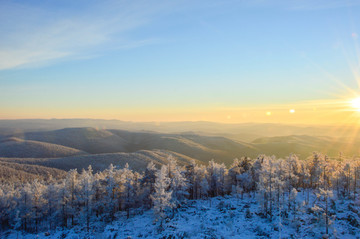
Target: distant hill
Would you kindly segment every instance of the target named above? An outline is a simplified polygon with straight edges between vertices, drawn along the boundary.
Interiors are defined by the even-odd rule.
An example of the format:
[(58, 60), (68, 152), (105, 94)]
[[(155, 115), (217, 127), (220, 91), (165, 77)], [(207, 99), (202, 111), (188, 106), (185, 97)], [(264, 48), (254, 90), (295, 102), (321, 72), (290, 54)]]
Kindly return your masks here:
[(300, 156), (300, 158), (305, 158), (312, 154), (310, 152), (318, 151), (328, 155), (332, 157), (337, 157), (340, 152), (347, 156), (360, 155), (360, 139), (349, 138), (319, 137), (304, 135), (289, 135), (291, 136), (268, 137), (258, 138), (251, 143), (261, 152), (265, 154), (271, 155), (273, 154), (279, 157), (283, 157), (290, 154), (290, 153), (294, 153)]
[[(105, 154), (85, 155), (60, 158), (43, 159), (27, 158), (0, 158), (0, 163), (13, 163), (31, 165), (38, 165), (67, 171), (76, 168), (80, 171), (91, 165), (94, 171), (101, 171), (107, 168), (111, 163), (119, 168), (123, 168), (127, 162), (130, 168), (134, 170), (142, 171), (145, 169), (149, 162), (153, 162), (158, 167), (164, 164), (168, 164), (168, 158), (171, 154), (176, 159), (179, 165), (188, 165), (193, 159), (187, 156), (179, 154), (179, 153), (162, 150), (155, 150), (153, 151), (145, 150), (131, 153), (111, 153)], [(194, 162), (202, 163), (196, 160)]]
[(227, 163), (231, 163), (234, 158), (240, 155), (256, 154), (256, 149), (252, 147), (252, 145), (231, 140), (224, 137), (208, 136), (204, 136), (193, 134), (172, 134), (150, 133), (133, 132), (118, 130), (110, 130), (112, 133), (117, 135), (128, 142), (127, 150), (134, 151), (145, 149), (149, 150), (160, 149), (176, 152), (180, 153), (207, 163), (209, 160), (214, 159)]
[(252, 156), (256, 156), (259, 152), (250, 144), (233, 140), (224, 137), (216, 136), (210, 136), (191, 134), (170, 134), (150, 132), (133, 132), (121, 130), (102, 130), (91, 128), (68, 128), (54, 131), (29, 132), (16, 136), (21, 137), (27, 140), (33, 140), (61, 145), (85, 151), (92, 154), (123, 152), (129, 153), (141, 150), (155, 150), (157, 149), (171, 151), (194, 158), (204, 162), (207, 162), (212, 159), (224, 162), (228, 164), (235, 158), (243, 155)]
[(82, 155), (87, 153), (80, 150), (72, 148), (54, 144), (29, 140), (25, 140), (13, 137), (7, 138), (0, 139), (0, 157), (7, 157), (14, 158), (12, 157), (25, 158), (51, 158), (64, 157), (76, 155)]
[(37, 165), (25, 164), (21, 163), (21, 164), (13, 162), (7, 158), (7, 161), (0, 161), (0, 182), (14, 182), (18, 181), (25, 182), (30, 182), (36, 179), (43, 180), (49, 180), (50, 176), (55, 179), (64, 178), (66, 173), (65, 171), (54, 168), (51, 168)]
[[(64, 146), (94, 154), (121, 153), (129, 153), (136, 152), (140, 150), (162, 150), (175, 152), (201, 161), (205, 163), (212, 159), (230, 165), (234, 159), (244, 156), (255, 157), (261, 154), (275, 155), (278, 157), (285, 157), (291, 153), (297, 154), (302, 158), (306, 158), (314, 151), (319, 151), (332, 156), (337, 156), (341, 152), (350, 156), (360, 154), (359, 148), (360, 142), (359, 138), (353, 138), (322, 136), (298, 135), (294, 135), (267, 137), (260, 137), (248, 143), (234, 139), (220, 136), (200, 135), (192, 132), (182, 133), (176, 133), (137, 132), (122, 130), (109, 130), (90, 128), (68, 128), (51, 131), (29, 132), (21, 134), (14, 134), (27, 140), (33, 140), (55, 144)], [(32, 158), (37, 156), (30, 155)]]
[(149, 162), (153, 162), (157, 167), (168, 163), (168, 155), (173, 155), (181, 165), (185, 165), (194, 160), (198, 163), (207, 164), (209, 160), (213, 159), (218, 162), (223, 162), (228, 166), (232, 163), (234, 158), (239, 158), (243, 156), (256, 157), (260, 154), (274, 155), (283, 158), (294, 152), (302, 159), (309, 157), (315, 150), (333, 157), (338, 157), (340, 152), (347, 156), (360, 156), (360, 138), (358, 132), (350, 127), (310, 126), (274, 124), (223, 124), (207, 122), (178, 122), (158, 123), (154, 122), (138, 123), (113, 120), (68, 119), (60, 120), (53, 120), (0, 120), (0, 180), (7, 181), (17, 180), (30, 181), (37, 178), (46, 179), (51, 175), (56, 178), (63, 177), (66, 171), (75, 168), (80, 171), (91, 164), (95, 172), (106, 169), (111, 163), (121, 169), (127, 162), (131, 168), (138, 171), (143, 171)]
[(360, 138), (353, 138), (306, 135), (295, 135), (264, 137), (260, 137), (248, 143), (242, 141), (221, 136), (200, 135), (193, 132), (181, 133), (138, 132), (115, 129), (111, 130), (88, 128), (68, 128), (50, 131), (44, 131), (17, 133), (10, 136), (23, 138), (9, 138), (9, 134), (0, 138), (0, 157), (31, 158), (22, 160), (18, 158), (15, 162), (41, 165), (66, 170), (73, 168), (85, 168), (91, 163), (97, 170), (104, 170), (111, 162), (121, 167), (127, 163), (134, 169), (144, 169), (149, 162), (153, 161), (157, 166), (164, 163), (169, 154), (174, 154), (188, 162), (192, 159), (196, 159), (205, 164), (212, 159), (230, 165), (234, 158), (238, 158), (243, 156), (256, 157), (260, 154), (274, 155), (278, 157), (285, 157), (294, 152), (302, 159), (306, 158), (316, 151), (324, 153), (332, 157), (337, 157), (341, 151), (346, 156), (360, 155)]
[(0, 120), (0, 135), (6, 136), (30, 132), (49, 131), (72, 127), (81, 128), (88, 127), (100, 129), (116, 129), (132, 131), (150, 131), (162, 133), (174, 133), (191, 132), (198, 135), (221, 136), (233, 139), (249, 142), (261, 137), (268, 137), (294, 135), (304, 134), (312, 136), (350, 137), (360, 137), (360, 132), (356, 132), (356, 125), (343, 125), (336, 127), (333, 125), (302, 125), (286, 124), (264, 123), (242, 123), (228, 124), (202, 121), (168, 122), (135, 122), (116, 120), (88, 119), (23, 119), (21, 120)]
[(100, 130), (93, 128), (67, 128), (53, 131), (28, 132), (17, 136), (25, 139), (51, 143), (65, 146), (85, 151), (92, 154), (103, 153), (123, 152), (126, 151), (125, 146), (128, 143), (118, 136), (111, 133), (111, 132), (104, 130)]

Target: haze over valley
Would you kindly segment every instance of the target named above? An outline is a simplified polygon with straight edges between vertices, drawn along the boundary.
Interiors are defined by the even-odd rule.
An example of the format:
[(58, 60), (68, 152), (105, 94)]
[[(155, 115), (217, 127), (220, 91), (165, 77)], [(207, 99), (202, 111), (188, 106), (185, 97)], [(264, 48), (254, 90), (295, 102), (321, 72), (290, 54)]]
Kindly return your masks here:
[[(69, 119), (59, 120), (53, 119), (51, 120), (13, 120), (0, 121), (0, 160), (4, 166), (17, 165), (12, 167), (12, 171), (19, 170), (28, 173), (24, 168), (36, 165), (65, 172), (76, 167), (80, 171), (91, 165), (95, 171), (101, 171), (105, 169), (111, 164), (121, 168), (127, 163), (133, 170), (144, 171), (149, 161), (154, 162), (157, 167), (168, 164), (167, 158), (171, 155), (178, 159), (180, 164), (185, 165), (194, 160), (199, 163), (205, 164), (212, 159), (219, 163), (224, 163), (229, 166), (235, 158), (247, 157), (254, 158), (261, 154), (272, 155), (281, 158), (285, 158), (294, 153), (301, 159), (305, 159), (311, 156), (313, 152), (320, 152), (334, 158), (343, 156), (354, 157), (360, 155), (359, 138), (351, 129), (347, 132), (332, 126), (314, 126), (275, 124), (226, 124), (206, 122), (138, 123), (132, 122), (80, 119), (75, 120)], [(72, 124), (78, 127), (66, 127)], [(56, 176), (62, 176), (58, 172)]]

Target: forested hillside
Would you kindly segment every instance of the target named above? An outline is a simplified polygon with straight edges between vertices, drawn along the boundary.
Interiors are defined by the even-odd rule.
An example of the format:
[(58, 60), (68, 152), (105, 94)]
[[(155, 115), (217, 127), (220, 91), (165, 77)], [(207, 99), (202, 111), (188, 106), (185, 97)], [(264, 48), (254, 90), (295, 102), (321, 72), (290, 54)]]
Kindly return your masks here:
[[(283, 136), (278, 136), (264, 137), (274, 133), (270, 129), (255, 139), (250, 141), (241, 140), (241, 134), (235, 136), (230, 134), (216, 135), (210, 135), (203, 133), (186, 132), (178, 133), (167, 133), (136, 131), (129, 131), (114, 129), (98, 129), (86, 127), (87, 128), (67, 128), (50, 131), (37, 131), (7, 134), (0, 137), (0, 157), (25, 158), (62, 158), (75, 155), (118, 153), (133, 153), (142, 150), (154, 151), (155, 150), (162, 150), (174, 152), (199, 160), (206, 164), (209, 159), (213, 159), (218, 162), (223, 162), (229, 167), (234, 158), (243, 156), (254, 157), (260, 154), (277, 155), (280, 157), (285, 157), (291, 153), (297, 154), (300, 159), (304, 159), (310, 155), (315, 151), (319, 151), (323, 152), (331, 157), (336, 157), (341, 153), (351, 156), (360, 154), (360, 149), (356, 146), (360, 144), (360, 138), (356, 135), (340, 137), (342, 134), (337, 137), (300, 134), (295, 134)], [(300, 129), (296, 128), (291, 131), (299, 133)], [(304, 133), (309, 131), (304, 129)], [(81, 167), (86, 167), (89, 165), (84, 165)]]
[[(211, 161), (206, 166), (193, 162), (184, 166), (178, 165), (174, 158), (170, 157), (167, 164), (158, 169), (151, 161), (143, 173), (135, 172), (126, 164), (124, 168), (117, 168), (112, 165), (100, 172), (94, 173), (91, 167), (79, 173), (75, 170), (70, 170), (63, 180), (35, 180), (30, 183), (2, 183), (0, 193), (1, 223), (2, 237), (21, 235), (35, 235), (42, 236), (49, 235), (65, 237), (77, 235), (86, 237), (98, 235), (109, 236), (113, 238), (138, 237), (163, 237), (167, 238), (171, 235), (177, 238), (216, 238), (224, 236), (237, 238), (241, 235), (253, 238), (278, 238), (282, 236), (286, 238), (302, 237), (317, 238), (327, 235), (333, 238), (352, 238), (360, 235), (359, 185), (360, 167), (360, 159), (341, 157), (337, 159), (331, 159), (319, 153), (315, 153), (307, 160), (299, 160), (295, 154), (283, 159), (261, 155), (253, 159), (246, 157), (234, 160), (230, 167)], [(143, 227), (131, 226), (137, 220), (143, 221)], [(210, 221), (204, 220), (207, 214)]]

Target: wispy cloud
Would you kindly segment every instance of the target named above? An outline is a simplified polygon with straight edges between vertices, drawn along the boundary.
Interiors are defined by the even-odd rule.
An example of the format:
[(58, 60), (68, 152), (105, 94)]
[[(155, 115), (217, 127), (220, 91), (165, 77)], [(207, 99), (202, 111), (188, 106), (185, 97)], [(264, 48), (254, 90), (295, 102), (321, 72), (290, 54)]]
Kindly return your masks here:
[(0, 2), (0, 46), (0, 70), (22, 67), (27, 67), (43, 65), (57, 60), (87, 57), (92, 55), (96, 55), (102, 49), (117, 49), (142, 46), (141, 45), (152, 43), (151, 37), (147, 38), (131, 38), (130, 33), (140, 27), (147, 24), (160, 12), (164, 11), (168, 5), (163, 2), (158, 2), (158, 4), (142, 1), (103, 1), (97, 2), (90, 1), (84, 3), (80, 10), (75, 7), (68, 7), (41, 5), (36, 6), (32, 5), (9, 2)]

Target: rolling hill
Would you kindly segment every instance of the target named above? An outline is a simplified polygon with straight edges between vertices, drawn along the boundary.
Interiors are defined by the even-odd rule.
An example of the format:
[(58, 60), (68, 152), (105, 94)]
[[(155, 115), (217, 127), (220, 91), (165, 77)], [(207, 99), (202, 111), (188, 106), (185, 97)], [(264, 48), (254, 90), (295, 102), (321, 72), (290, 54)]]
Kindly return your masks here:
[[(168, 158), (171, 154), (176, 159), (179, 165), (188, 165), (193, 159), (187, 156), (179, 154), (179, 153), (162, 150), (153, 150), (155, 151), (144, 150), (140, 151), (131, 153), (112, 153), (104, 154), (84, 155), (61, 158), (51, 158), (47, 159), (33, 158), (0, 158), (0, 163), (12, 163), (30, 165), (36, 165), (68, 171), (68, 170), (76, 168), (80, 171), (84, 168), (85, 170), (90, 164), (94, 171), (101, 171), (107, 168), (111, 164), (120, 168), (124, 167), (127, 162), (132, 170), (143, 171), (150, 161), (159, 167), (164, 164), (168, 164)], [(196, 160), (194, 162), (202, 163)]]
[(16, 136), (29, 140), (33, 140), (65, 146), (85, 151), (92, 154), (107, 153), (115, 153), (124, 152), (129, 153), (141, 150), (154, 150), (158, 149), (176, 152), (199, 160), (205, 162), (213, 159), (227, 163), (231, 163), (234, 158), (240, 155), (257, 156), (257, 150), (250, 144), (241, 142), (218, 136), (205, 136), (193, 134), (169, 134), (150, 132), (133, 132), (121, 130), (100, 130), (92, 128), (68, 128), (54, 131), (29, 132)]
[[(209, 136), (222, 136), (228, 138), (249, 142), (262, 137), (269, 137), (293, 135), (325, 136), (338, 137), (347, 137), (353, 135), (357, 129), (357, 125), (303, 125), (287, 124), (265, 123), (239, 123), (237, 124), (208, 122), (204, 121), (166, 122), (133, 122), (117, 120), (85, 119), (20, 119), (16, 120), (0, 120), (0, 135), (6, 136), (31, 132), (49, 131), (72, 127), (82, 128), (87, 127), (109, 130), (110, 129), (117, 129), (131, 131), (149, 131), (163, 133), (173, 133), (177, 134), (185, 132), (192, 132), (193, 134)], [(356, 137), (360, 137), (360, 132), (356, 132)]]
[[(134, 132), (122, 130), (109, 130), (90, 128), (68, 128), (50, 131), (39, 131), (3, 136), (0, 140), (0, 162), (42, 166), (66, 171), (73, 168), (82, 169), (92, 165), (95, 171), (106, 169), (110, 163), (122, 168), (127, 162), (132, 169), (142, 171), (151, 160), (158, 166), (167, 163), (167, 158), (171, 154), (178, 158), (180, 164), (186, 164), (195, 159), (200, 163), (207, 164), (209, 160), (213, 159), (218, 162), (223, 162), (227, 165), (231, 164), (234, 158), (245, 156), (254, 158), (260, 154), (275, 155), (279, 157), (285, 157), (294, 152), (302, 159), (308, 158), (315, 150), (336, 158), (340, 152), (348, 156), (359, 155), (360, 140), (353, 138), (323, 136), (295, 135), (268, 137), (260, 137), (248, 143), (220, 136), (199, 135), (191, 132), (181, 133)], [(13, 172), (14, 168), (8, 169), (9, 165), (0, 166)]]
[(231, 163), (233, 159), (239, 155), (243, 155), (254, 154), (256, 150), (250, 144), (239, 142), (222, 137), (216, 136), (204, 136), (193, 134), (166, 134), (142, 132), (133, 132), (118, 130), (109, 130), (128, 142), (127, 150), (134, 151), (145, 149), (149, 150), (158, 149), (167, 150), (180, 153), (199, 160), (206, 163), (210, 160), (213, 159), (227, 163)]
[(283, 157), (292, 153), (296, 154), (301, 158), (305, 158), (309, 156), (312, 152), (316, 151), (321, 152), (328, 155), (332, 157), (337, 157), (340, 152), (345, 155), (349, 156), (360, 155), (360, 140), (352, 138), (337, 138), (321, 136), (315, 137), (316, 136), (300, 135), (289, 135), (291, 136), (268, 137), (258, 138), (251, 143), (261, 152), (265, 154), (271, 155), (273, 154), (279, 157)]
[(175, 152), (193, 158), (197, 159), (205, 163), (212, 159), (230, 165), (234, 158), (244, 156), (255, 157), (260, 154), (275, 155), (279, 157), (285, 157), (291, 153), (297, 154), (302, 158), (306, 158), (314, 151), (319, 151), (332, 156), (336, 156), (341, 152), (347, 155), (358, 155), (360, 152), (357, 146), (360, 142), (359, 138), (353, 138), (322, 136), (298, 135), (263, 137), (258, 138), (249, 143), (220, 136), (212, 136), (200, 135), (193, 133), (176, 133), (136, 132), (121, 130), (109, 130), (90, 128), (66, 128), (60, 130), (50, 131), (30, 132), (15, 136), (21, 137), (26, 140), (33, 140), (65, 146), (93, 154), (120, 153), (129, 153), (136, 152), (140, 150), (163, 150)]
[(51, 158), (64, 157), (76, 155), (81, 155), (88, 154), (83, 151), (76, 149), (60, 145), (53, 144), (44, 142), (40, 142), (31, 140), (25, 140), (13, 137), (9, 138), (4, 138), (0, 140), (0, 157), (8, 157), (12, 158), (16, 157), (23, 158)]
[(0, 161), (0, 182), (14, 182), (18, 181), (25, 182), (30, 182), (36, 179), (43, 180), (48, 180), (51, 178), (57, 179), (65, 177), (66, 172), (55, 168), (44, 167), (44, 166), (20, 163), (15, 163), (10, 160)]
[(100, 130), (93, 128), (67, 128), (63, 129), (52, 131), (28, 132), (17, 136), (28, 140), (32, 140), (56, 144), (65, 146), (85, 151), (86, 152), (94, 154), (101, 153), (105, 153), (122, 152), (126, 151), (124, 147), (127, 143), (126, 141), (108, 131), (104, 130)]

